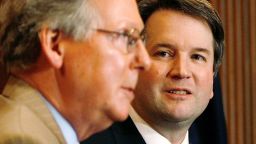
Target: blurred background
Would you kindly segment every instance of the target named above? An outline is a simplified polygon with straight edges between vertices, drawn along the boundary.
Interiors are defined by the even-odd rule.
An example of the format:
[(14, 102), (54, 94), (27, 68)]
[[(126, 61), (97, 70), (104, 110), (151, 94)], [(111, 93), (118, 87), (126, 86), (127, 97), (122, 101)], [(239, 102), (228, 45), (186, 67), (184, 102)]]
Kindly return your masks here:
[(220, 77), (223, 100), (225, 114), (227, 127), (228, 141), (229, 144), (256, 144), (256, 0), (209, 0), (219, 12), (224, 24), (226, 45), (225, 50), (224, 60), (219, 73)]

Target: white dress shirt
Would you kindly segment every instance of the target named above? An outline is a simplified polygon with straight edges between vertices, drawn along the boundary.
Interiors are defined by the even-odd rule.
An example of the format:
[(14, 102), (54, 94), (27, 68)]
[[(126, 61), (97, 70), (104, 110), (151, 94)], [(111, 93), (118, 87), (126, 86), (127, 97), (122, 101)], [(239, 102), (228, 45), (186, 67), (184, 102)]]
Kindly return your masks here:
[(50, 104), (42, 95), (42, 97), (45, 101), (48, 108), (52, 114), (57, 123), (60, 128), (65, 140), (67, 143), (68, 144), (79, 144), (79, 141), (77, 137), (76, 133), (73, 128), (69, 123), (55, 108), (52, 104)]
[[(135, 124), (136, 127), (142, 136), (146, 144), (171, 144), (171, 142), (163, 136), (153, 129), (139, 116), (135, 110), (131, 107), (130, 113), (129, 113), (131, 118)], [(189, 144), (188, 133), (187, 131), (185, 138), (181, 144)]]

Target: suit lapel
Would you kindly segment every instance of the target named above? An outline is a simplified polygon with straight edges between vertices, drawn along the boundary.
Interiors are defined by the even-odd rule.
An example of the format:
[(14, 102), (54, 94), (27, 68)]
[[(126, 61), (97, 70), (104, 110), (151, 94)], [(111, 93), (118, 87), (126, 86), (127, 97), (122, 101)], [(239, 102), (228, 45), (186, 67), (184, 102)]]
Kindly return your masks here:
[(8, 80), (8, 81), (3, 91), (3, 95), (4, 95), (8, 98), (13, 100), (19, 103), (21, 103), (25, 105), (37, 115), (43, 122), (54, 134), (59, 140), (61, 143), (65, 143), (64, 138), (57, 124), (47, 107), (45, 103), (41, 97), (39, 92), (33, 88), (23, 81), (13, 77), (12, 75)]
[(143, 138), (137, 129), (135, 125), (130, 117), (126, 120), (127, 121), (115, 123), (111, 128), (112, 128), (114, 136), (114, 140), (115, 139), (117, 144), (146, 144)]
[(128, 119), (126, 121), (122, 122), (116, 122), (109, 128), (92, 136), (86, 140), (81, 143), (82, 144), (146, 144), (133, 122), (129, 116)]

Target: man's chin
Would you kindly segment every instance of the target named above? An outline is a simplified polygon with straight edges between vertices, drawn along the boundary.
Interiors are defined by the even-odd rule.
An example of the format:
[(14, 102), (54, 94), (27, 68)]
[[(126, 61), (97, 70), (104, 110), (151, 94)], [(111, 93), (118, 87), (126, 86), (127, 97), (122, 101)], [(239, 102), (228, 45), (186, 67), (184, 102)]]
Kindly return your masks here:
[(120, 122), (126, 120), (128, 117), (128, 110), (124, 110), (126, 111), (123, 110), (121, 111), (116, 111), (116, 112), (111, 114), (110, 117), (111, 118), (113, 122)]

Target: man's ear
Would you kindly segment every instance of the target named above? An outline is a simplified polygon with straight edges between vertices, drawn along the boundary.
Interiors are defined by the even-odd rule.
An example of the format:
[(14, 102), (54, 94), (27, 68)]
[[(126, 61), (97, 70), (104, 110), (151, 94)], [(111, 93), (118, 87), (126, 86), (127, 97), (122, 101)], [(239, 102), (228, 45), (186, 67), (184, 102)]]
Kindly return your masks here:
[(214, 85), (214, 82), (216, 77), (216, 73), (214, 71), (213, 74), (212, 87), (213, 85), (211, 94), (210, 99), (212, 99), (214, 95), (214, 87), (213, 89)]
[(214, 91), (212, 90), (210, 99), (212, 99), (214, 95)]
[(41, 45), (42, 52), (46, 57), (49, 62), (53, 67), (58, 69), (59, 68), (61, 67), (63, 63), (64, 53), (64, 47), (63, 49), (60, 43), (62, 35), (62, 33), (58, 30), (53, 30), (46, 27), (44, 27), (40, 30), (39, 34), (39, 38)]

